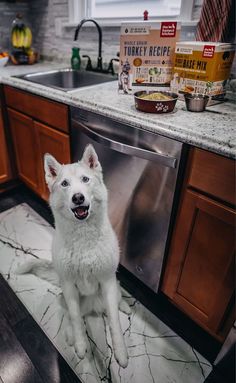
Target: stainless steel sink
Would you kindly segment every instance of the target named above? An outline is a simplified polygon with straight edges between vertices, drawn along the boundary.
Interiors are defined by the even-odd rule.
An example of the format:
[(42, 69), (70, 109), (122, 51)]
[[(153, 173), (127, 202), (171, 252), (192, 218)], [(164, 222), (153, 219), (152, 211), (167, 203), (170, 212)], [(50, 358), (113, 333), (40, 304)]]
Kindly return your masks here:
[(106, 74), (97, 72), (83, 71), (79, 71), (71, 69), (62, 69), (58, 70), (54, 70), (50, 71), (33, 73), (17, 76), (15, 77), (21, 78), (25, 80), (43, 85), (54, 88), (66, 91), (70, 91), (79, 88), (98, 84), (116, 80), (116, 77), (110, 74)]

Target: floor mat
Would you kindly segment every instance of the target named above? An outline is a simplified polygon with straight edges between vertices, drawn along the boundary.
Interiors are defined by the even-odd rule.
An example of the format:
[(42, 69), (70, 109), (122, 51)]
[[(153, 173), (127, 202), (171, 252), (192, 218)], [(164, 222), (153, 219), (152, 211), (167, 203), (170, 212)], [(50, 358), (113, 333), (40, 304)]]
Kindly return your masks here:
[(73, 347), (68, 346), (65, 341), (63, 331), (66, 325), (64, 314), (60, 309), (59, 301), (61, 293), (60, 289), (32, 275), (16, 275), (14, 271), (18, 265), (27, 259), (38, 258), (51, 259), (50, 250), (54, 229), (24, 202), (10, 209), (0, 213), (0, 271), (10, 286), (48, 337), (65, 359), (83, 383), (111, 382), (116, 383), (203, 383), (206, 377), (211, 371), (211, 364), (183, 340), (128, 293), (123, 290), (124, 299), (131, 305), (132, 312), (130, 316), (120, 313), (122, 327), (129, 355), (129, 363), (126, 369), (120, 368), (114, 358), (111, 346), (111, 339), (105, 316), (100, 317), (94, 316), (87, 316), (86, 321), (88, 349), (85, 359), (80, 360), (75, 353)]

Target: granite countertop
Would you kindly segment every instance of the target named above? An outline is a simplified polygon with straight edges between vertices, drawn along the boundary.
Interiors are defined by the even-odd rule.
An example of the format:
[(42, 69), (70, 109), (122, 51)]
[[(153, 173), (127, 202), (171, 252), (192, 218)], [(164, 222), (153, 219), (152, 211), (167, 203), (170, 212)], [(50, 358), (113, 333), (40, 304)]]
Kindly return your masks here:
[(114, 118), (122, 122), (172, 138), (194, 146), (208, 150), (231, 158), (235, 158), (236, 150), (236, 144), (235, 123), (236, 111), (235, 104), (228, 102), (208, 107), (206, 111), (202, 113), (193, 113), (186, 111), (185, 104), (182, 100), (177, 102), (174, 112), (163, 115), (158, 115), (140, 112), (135, 109), (133, 96), (129, 95), (119, 94), (117, 90), (117, 81), (102, 84), (83, 88), (67, 92), (62, 91), (26, 81), (12, 76), (17, 75), (34, 72), (52, 69), (66, 66), (56, 63), (39, 63), (32, 66), (8, 66), (1, 68), (0, 75), (0, 81), (1, 83), (10, 85), (69, 105), (76, 106)]

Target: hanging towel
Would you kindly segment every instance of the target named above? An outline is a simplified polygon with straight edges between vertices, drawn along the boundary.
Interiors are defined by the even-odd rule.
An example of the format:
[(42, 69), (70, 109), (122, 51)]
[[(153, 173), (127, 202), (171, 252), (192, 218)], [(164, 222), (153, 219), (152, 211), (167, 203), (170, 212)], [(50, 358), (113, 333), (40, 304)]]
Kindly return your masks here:
[(232, 42), (232, 31), (234, 28), (232, 24), (232, 16), (234, 19), (235, 3), (234, 5), (235, 0), (204, 0), (201, 13), (200, 19), (197, 27), (196, 38), (197, 41), (227, 42)]

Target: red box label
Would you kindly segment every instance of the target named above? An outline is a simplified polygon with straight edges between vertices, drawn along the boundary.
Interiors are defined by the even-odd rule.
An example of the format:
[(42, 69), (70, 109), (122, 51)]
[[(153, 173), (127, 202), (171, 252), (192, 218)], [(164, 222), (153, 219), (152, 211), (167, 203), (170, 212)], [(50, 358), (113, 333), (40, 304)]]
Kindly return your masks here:
[(171, 37), (175, 37), (176, 33), (177, 26), (177, 22), (162, 22), (161, 25), (161, 31), (160, 36), (163, 37), (167, 37), (165, 38)]
[(209, 45), (205, 45), (203, 51), (202, 57), (207, 58), (212, 58), (214, 55), (215, 50), (215, 46)]

